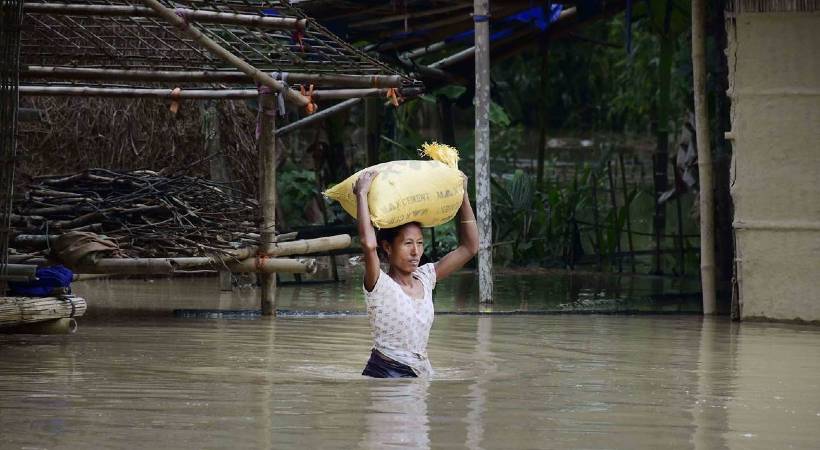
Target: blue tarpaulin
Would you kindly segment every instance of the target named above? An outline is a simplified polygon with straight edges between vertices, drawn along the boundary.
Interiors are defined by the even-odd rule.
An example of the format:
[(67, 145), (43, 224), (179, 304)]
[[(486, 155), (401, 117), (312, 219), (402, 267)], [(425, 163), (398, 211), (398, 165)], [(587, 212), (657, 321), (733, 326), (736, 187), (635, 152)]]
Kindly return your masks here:
[(56, 266), (38, 268), (36, 271), (37, 280), (26, 282), (8, 282), (11, 293), (15, 295), (40, 297), (50, 295), (56, 288), (69, 288), (73, 277), (73, 272), (69, 269), (61, 265), (54, 265)]
[[(557, 20), (564, 7), (559, 4), (552, 4), (549, 11), (544, 7), (534, 7), (506, 17), (494, 23), (494, 27), (505, 26), (509, 27), (495, 31), (490, 34), (490, 42), (505, 38), (513, 34), (513, 27), (508, 25), (514, 25), (518, 23), (529, 24), (543, 32), (548, 28), (550, 24)], [(462, 41), (473, 41), (474, 30), (469, 30), (443, 39), (448, 43)]]

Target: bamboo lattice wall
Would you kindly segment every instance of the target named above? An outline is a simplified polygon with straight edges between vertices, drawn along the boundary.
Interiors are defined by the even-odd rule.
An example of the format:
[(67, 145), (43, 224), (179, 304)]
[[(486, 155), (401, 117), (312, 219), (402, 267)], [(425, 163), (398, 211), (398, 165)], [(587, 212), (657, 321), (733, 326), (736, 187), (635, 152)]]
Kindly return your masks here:
[(20, 28), (22, 21), (22, 0), (0, 0), (0, 159), (0, 227), (0, 274), (4, 275), (6, 271), (14, 179), (16, 156), (16, 147), (15, 143), (18, 103), (19, 68), (20, 48)]
[[(24, 30), (21, 39), (23, 77), (29, 80), (26, 84), (55, 84), (54, 78), (70, 79), (72, 85), (122, 87), (157, 87), (144, 79), (110, 76), (105, 80), (92, 81), (90, 77), (48, 77), (49, 81), (38, 79), (30, 67), (43, 68), (129, 71), (170, 72), (181, 76), (169, 83), (173, 87), (190, 88), (196, 86), (211, 88), (224, 88), (226, 83), (253, 86), (252, 79), (242, 76), (230, 78), (237, 68), (208, 52), (181, 29), (158, 16), (140, 1), (123, 0), (119, 1), (96, 0), (61, 3), (45, 0), (27, 0), (24, 7)], [(413, 84), (412, 80), (396, 70), (350, 45), (284, 0), (252, 2), (233, 0), (211, 1), (204, 0), (172, 1), (162, 0), (161, 3), (229, 52), (261, 71), (295, 74), (368, 76), (381, 75), (402, 77), (403, 84)], [(224, 76), (211, 78), (195, 78), (190, 75), (198, 70)], [(333, 85), (326, 80), (311, 83), (323, 89)], [(271, 20), (287, 20), (290, 25), (271, 25)]]

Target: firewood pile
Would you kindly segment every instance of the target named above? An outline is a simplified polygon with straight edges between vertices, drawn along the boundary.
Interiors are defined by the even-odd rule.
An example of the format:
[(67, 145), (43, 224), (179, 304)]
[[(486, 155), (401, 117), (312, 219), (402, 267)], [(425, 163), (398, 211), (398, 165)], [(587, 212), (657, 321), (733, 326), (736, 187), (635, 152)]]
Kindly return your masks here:
[(87, 231), (103, 235), (116, 242), (125, 257), (173, 257), (209, 255), (258, 244), (259, 237), (256, 219), (258, 203), (223, 184), (189, 176), (164, 176), (152, 171), (144, 170), (119, 172), (103, 169), (91, 169), (83, 172), (65, 176), (46, 176), (34, 178), (27, 190), (16, 197), (12, 225), (15, 237), (10, 245), (19, 252), (25, 252), (39, 246), (42, 252), (56, 236), (69, 231)]

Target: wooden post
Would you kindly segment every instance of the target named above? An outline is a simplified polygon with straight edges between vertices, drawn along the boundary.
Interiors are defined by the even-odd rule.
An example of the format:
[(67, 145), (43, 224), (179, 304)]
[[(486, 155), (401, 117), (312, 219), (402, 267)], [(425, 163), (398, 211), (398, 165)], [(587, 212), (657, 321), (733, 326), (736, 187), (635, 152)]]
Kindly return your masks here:
[[(259, 96), (258, 106), (260, 109), (258, 117), (260, 133), (259, 140), (260, 166), (259, 195), (262, 219), (260, 229), (260, 251), (266, 253), (271, 251), (275, 245), (276, 174), (275, 97), (271, 94), (264, 94)], [(276, 274), (260, 274), (260, 296), (262, 315), (275, 315)]]
[(490, 142), (489, 113), (490, 105), (489, 0), (474, 0), (475, 44), (475, 161), (476, 207), (479, 236), (478, 269), (479, 273), (479, 303), (493, 303), (492, 253), (492, 221), (489, 160)]
[(717, 313), (716, 308), (714, 250), (714, 205), (712, 175), (712, 160), (709, 130), (708, 106), (706, 92), (706, 76), (705, 21), (706, 9), (704, 0), (692, 0), (692, 55), (696, 137), (697, 141), (700, 190), (700, 225), (701, 277), (703, 301), (703, 313), (709, 315)]

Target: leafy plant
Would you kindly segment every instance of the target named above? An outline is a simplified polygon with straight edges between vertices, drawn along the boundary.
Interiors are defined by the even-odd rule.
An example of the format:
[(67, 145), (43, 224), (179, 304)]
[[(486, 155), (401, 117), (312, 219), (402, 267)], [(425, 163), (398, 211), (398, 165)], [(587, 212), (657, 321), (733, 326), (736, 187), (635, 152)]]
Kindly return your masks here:
[(306, 206), (316, 199), (317, 191), (316, 175), (314, 171), (297, 168), (289, 165), (278, 173), (277, 182), (278, 200), (282, 207), (281, 209), (285, 215), (285, 222), (290, 226), (306, 225), (307, 223), (304, 213)]

